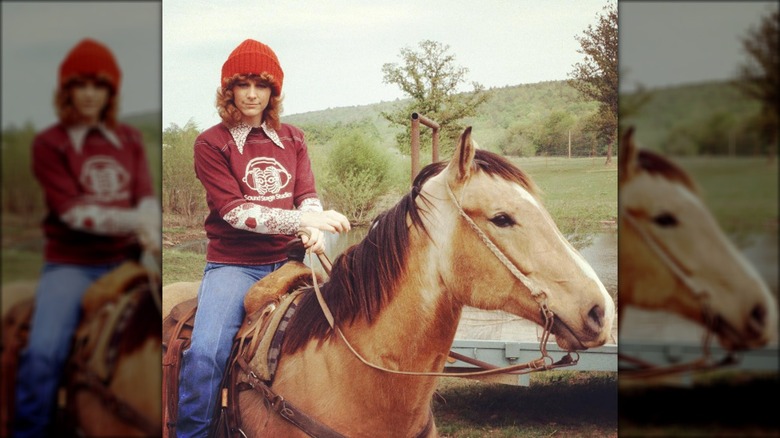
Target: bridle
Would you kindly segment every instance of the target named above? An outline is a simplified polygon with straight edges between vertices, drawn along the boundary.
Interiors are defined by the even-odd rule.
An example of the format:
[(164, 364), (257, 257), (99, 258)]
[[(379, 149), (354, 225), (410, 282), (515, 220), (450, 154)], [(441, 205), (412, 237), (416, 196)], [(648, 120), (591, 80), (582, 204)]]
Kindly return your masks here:
[[(377, 370), (389, 373), (402, 375), (440, 377), (447, 376), (473, 377), (500, 374), (522, 374), (576, 365), (579, 359), (579, 354), (574, 351), (569, 351), (561, 360), (555, 361), (549, 354), (546, 347), (554, 321), (554, 314), (547, 305), (545, 292), (528, 277), (521, 272), (491, 240), (484, 232), (464, 211), (448, 184), (446, 185), (449, 196), (459, 213), (486, 246), (513, 275), (520, 282), (531, 291), (532, 295), (539, 304), (544, 319), (543, 330), (539, 347), (541, 356), (528, 362), (499, 368), (481, 361), (474, 360), (451, 351), (450, 356), (454, 358), (471, 364), (483, 369), (481, 371), (419, 372), (390, 369), (373, 363), (366, 359), (355, 349), (335, 322), (334, 318), (322, 294), (315, 275), (312, 254), (308, 250), (314, 290), (323, 313), (331, 328), (340, 338), (355, 357), (365, 365)], [(317, 255), (323, 267), (329, 276), (332, 264), (323, 253)], [(301, 230), (299, 234), (308, 234), (308, 230)]]
[(650, 233), (646, 231), (636, 219), (627, 211), (623, 211), (621, 217), (631, 226), (635, 229), (642, 240), (658, 258), (688, 290), (700, 304), (702, 316), (706, 330), (702, 340), (702, 356), (690, 362), (661, 367), (644, 360), (624, 354), (618, 354), (620, 359), (631, 364), (636, 368), (620, 369), (621, 376), (640, 378), (658, 376), (679, 373), (689, 371), (697, 371), (710, 370), (734, 364), (738, 361), (731, 352), (721, 360), (716, 362), (712, 361), (710, 348), (714, 327), (715, 316), (710, 303), (710, 295), (706, 288), (700, 286), (695, 278), (687, 274), (675, 259), (669, 255)]

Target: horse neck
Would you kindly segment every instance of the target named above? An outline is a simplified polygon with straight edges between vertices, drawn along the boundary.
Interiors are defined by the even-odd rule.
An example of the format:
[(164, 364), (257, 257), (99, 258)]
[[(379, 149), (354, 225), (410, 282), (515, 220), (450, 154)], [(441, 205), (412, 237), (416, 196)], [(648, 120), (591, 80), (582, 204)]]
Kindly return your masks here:
[(392, 298), (371, 324), (361, 321), (345, 329), (354, 340), (358, 351), (363, 351), (384, 362), (386, 368), (408, 371), (441, 371), (453, 340), (461, 314), (462, 307), (445, 288), (440, 281), (439, 266), (442, 262), (436, 246), (431, 244), (426, 234), (415, 232), (411, 240), (407, 271), (398, 281)]
[[(301, 404), (300, 408), (316, 417), (329, 418), (334, 426), (345, 425), (367, 431), (388, 430), (415, 433), (426, 423), (430, 414), (430, 401), (438, 381), (432, 377), (412, 377), (374, 369), (363, 363), (350, 351), (343, 341), (336, 336), (323, 343), (314, 339), (300, 352), (281, 361), (274, 389), (289, 399)], [(452, 301), (439, 283), (435, 272), (437, 264), (427, 259), (433, 250), (412, 246), (409, 268), (398, 280), (391, 299), (370, 323), (361, 317), (353, 323), (341, 325), (341, 329), (349, 342), (366, 360), (381, 367), (394, 370), (420, 372), (442, 371), (460, 318), (462, 306)], [(356, 416), (362, 418), (359, 425), (353, 424)]]

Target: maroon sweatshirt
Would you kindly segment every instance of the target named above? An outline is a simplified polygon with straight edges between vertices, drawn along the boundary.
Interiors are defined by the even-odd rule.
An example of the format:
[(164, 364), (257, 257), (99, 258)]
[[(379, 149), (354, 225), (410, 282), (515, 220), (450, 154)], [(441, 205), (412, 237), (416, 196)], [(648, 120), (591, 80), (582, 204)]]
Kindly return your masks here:
[(251, 128), (244, 144), (239, 148), (227, 127), (222, 124), (218, 124), (201, 133), (194, 143), (194, 164), (196, 175), (205, 188), (209, 213), (205, 221), (205, 226), (208, 242), (206, 258), (208, 262), (245, 265), (258, 265), (280, 262), (286, 260), (285, 246), (294, 236), (279, 234), (264, 234), (234, 227), (224, 219), (227, 213), (244, 204), (250, 203), (271, 208), (294, 210), (306, 199), (317, 197), (314, 178), (303, 132), (294, 126), (284, 124), (276, 133), (283, 148), (278, 145), (260, 128)]

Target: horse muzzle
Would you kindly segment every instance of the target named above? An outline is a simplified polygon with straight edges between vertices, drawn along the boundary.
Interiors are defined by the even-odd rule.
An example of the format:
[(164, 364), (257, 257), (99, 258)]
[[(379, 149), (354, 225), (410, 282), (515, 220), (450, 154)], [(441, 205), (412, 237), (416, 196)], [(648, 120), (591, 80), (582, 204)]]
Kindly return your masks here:
[(599, 304), (595, 304), (583, 315), (574, 322), (569, 321), (560, 315), (555, 315), (551, 330), (551, 333), (555, 335), (557, 344), (561, 347), (569, 351), (582, 350), (599, 347), (605, 344), (609, 338), (610, 333), (613, 321), (611, 316), (615, 312), (610, 312)]

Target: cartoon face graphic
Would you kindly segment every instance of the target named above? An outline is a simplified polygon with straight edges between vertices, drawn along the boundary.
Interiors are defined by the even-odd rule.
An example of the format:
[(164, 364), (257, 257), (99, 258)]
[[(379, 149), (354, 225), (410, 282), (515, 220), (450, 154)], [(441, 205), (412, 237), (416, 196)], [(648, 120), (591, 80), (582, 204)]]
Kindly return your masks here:
[(101, 200), (108, 201), (125, 198), (127, 194), (127, 187), (130, 181), (130, 175), (128, 171), (112, 157), (106, 156), (94, 156), (85, 161), (82, 167), (80, 178), (80, 182), (85, 189)]
[(251, 160), (247, 165), (244, 178), (242, 180), (249, 187), (260, 195), (271, 194), (275, 194), (288, 185), (291, 179), (291, 174), (279, 163), (275, 159), (266, 157), (259, 157)]

